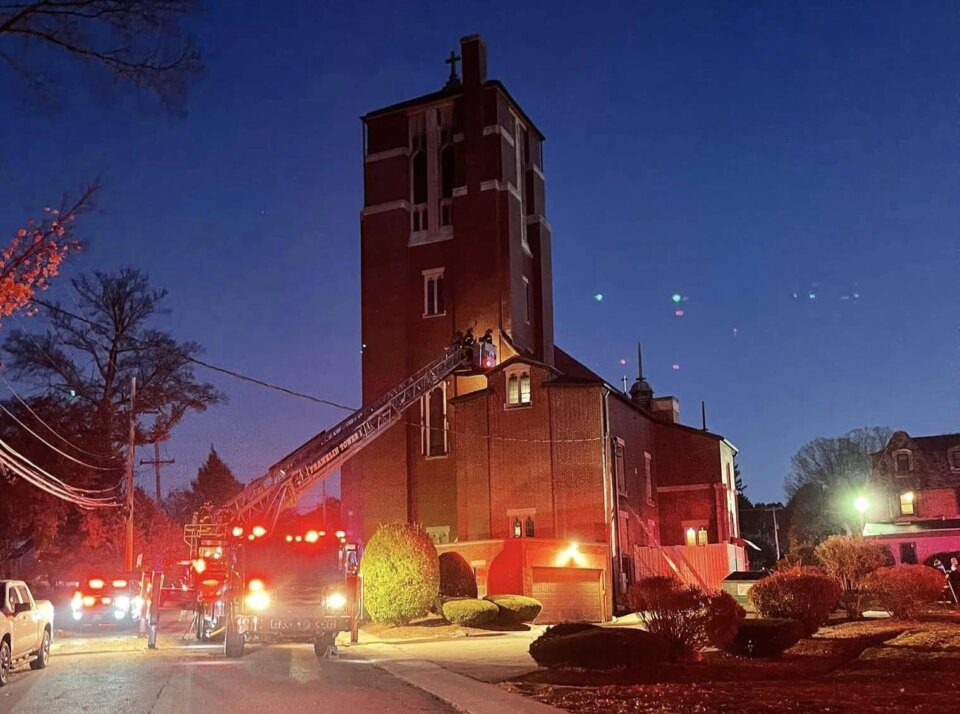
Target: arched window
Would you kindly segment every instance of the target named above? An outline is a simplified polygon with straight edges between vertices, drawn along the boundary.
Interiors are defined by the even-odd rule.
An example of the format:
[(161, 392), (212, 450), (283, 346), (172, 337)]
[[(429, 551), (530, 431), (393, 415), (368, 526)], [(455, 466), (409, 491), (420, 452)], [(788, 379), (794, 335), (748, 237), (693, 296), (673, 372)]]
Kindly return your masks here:
[(529, 372), (525, 371), (513, 371), (507, 373), (507, 406), (524, 406), (532, 403), (531, 382)]
[(899, 474), (906, 474), (913, 470), (912, 455), (909, 450), (903, 449), (894, 453), (894, 460), (896, 472)]

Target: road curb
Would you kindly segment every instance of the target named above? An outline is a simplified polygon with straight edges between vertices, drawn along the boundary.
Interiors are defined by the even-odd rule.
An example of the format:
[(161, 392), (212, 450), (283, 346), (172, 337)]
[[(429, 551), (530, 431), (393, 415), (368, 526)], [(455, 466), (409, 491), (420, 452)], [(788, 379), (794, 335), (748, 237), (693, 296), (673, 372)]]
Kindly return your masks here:
[(521, 714), (545, 714), (563, 711), (502, 689), (497, 685), (479, 681), (449, 670), (434, 662), (411, 656), (400, 648), (382, 643), (378, 644), (356, 645), (350, 648), (352, 652), (399, 679), (432, 695), (462, 712), (469, 714), (502, 714), (506, 712)]

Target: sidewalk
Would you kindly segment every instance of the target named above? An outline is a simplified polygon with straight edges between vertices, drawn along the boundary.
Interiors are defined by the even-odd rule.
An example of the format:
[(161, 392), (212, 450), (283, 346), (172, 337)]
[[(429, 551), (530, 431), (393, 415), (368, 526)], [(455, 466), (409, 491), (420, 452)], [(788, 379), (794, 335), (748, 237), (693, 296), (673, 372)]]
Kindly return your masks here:
[(541, 633), (536, 629), (529, 632), (516, 632), (446, 639), (427, 642), (363, 642), (345, 647), (350, 653), (363, 658), (400, 679), (430, 693), (459, 710), (473, 714), (501, 714), (508, 712), (543, 714), (559, 710), (502, 689), (495, 683), (538, 669), (527, 652), (530, 642)]

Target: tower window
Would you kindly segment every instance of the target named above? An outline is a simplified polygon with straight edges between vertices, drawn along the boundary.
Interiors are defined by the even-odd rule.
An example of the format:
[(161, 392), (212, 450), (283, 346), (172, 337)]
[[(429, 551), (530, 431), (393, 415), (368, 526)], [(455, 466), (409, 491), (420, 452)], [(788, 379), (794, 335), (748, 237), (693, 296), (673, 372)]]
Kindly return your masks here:
[(532, 315), (533, 293), (529, 278), (522, 276), (523, 288), (523, 314), (525, 322), (529, 324), (532, 320)]
[(644, 454), (644, 463), (645, 493), (647, 502), (652, 504), (654, 500), (653, 496), (652, 463), (652, 457), (650, 453), (646, 452)]
[(444, 270), (442, 268), (425, 271), (423, 272), (424, 288), (424, 317), (441, 315), (445, 314), (444, 291)]
[(612, 441), (611, 458), (614, 477), (614, 481), (618, 494), (627, 494), (627, 487), (624, 462), (624, 457), (625, 443), (623, 439), (616, 437)]
[(447, 437), (446, 408), (446, 384), (443, 383), (424, 396), (421, 400), (421, 419), (422, 453), (428, 457), (446, 456), (448, 450)]
[(426, 135), (426, 117), (423, 113), (410, 118), (410, 164), (411, 186), (411, 210), (412, 232), (428, 231), (429, 223), (428, 198), (428, 169)]
[(517, 371), (507, 374), (507, 402), (508, 406), (523, 406), (531, 404), (532, 400), (530, 374), (526, 371)]

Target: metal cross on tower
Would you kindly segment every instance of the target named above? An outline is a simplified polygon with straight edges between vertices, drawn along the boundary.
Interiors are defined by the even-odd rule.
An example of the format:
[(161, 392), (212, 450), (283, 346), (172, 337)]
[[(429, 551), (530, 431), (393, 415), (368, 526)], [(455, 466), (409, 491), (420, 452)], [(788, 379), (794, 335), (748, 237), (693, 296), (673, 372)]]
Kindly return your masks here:
[(454, 88), (459, 86), (460, 80), (456, 70), (456, 63), (462, 59), (460, 55), (459, 56), (452, 49), (448, 57), (444, 62), (450, 65), (450, 74), (444, 89)]

